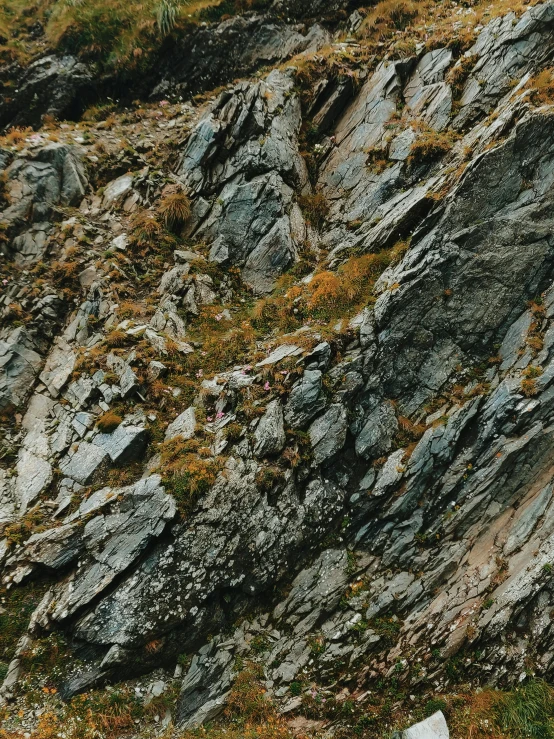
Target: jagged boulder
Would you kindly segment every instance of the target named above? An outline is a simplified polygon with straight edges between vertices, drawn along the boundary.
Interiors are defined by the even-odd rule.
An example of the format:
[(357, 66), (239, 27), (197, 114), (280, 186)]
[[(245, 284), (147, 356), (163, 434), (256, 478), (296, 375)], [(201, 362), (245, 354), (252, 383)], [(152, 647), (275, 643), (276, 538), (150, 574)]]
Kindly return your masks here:
[(88, 101), (92, 100), (97, 84), (95, 80), (95, 69), (71, 55), (60, 56), (56, 55), (47, 55), (35, 60), (24, 69), (16, 83), (16, 91), (8, 99), (6, 94), (2, 98), (0, 108), (0, 127), (37, 125), (45, 114), (57, 118), (76, 118), (85, 108)]
[(42, 358), (33, 339), (23, 327), (19, 327), (8, 333), (4, 330), (3, 335), (0, 339), (0, 410), (19, 406), (28, 396), (42, 363)]
[[(4, 171), (7, 182), (9, 203), (0, 216), (14, 237), (8, 250), (4, 244), (2, 250), (21, 264), (35, 261), (40, 258), (46, 249), (51, 228), (50, 220), (55, 205), (74, 206), (79, 204), (85, 195), (87, 180), (81, 156), (76, 146), (58, 143), (51, 143), (25, 158), (16, 158)], [(31, 228), (23, 230), (29, 224)]]
[(291, 74), (275, 70), (264, 80), (257, 83), (241, 83), (231, 91), (225, 91), (194, 129), (183, 150), (179, 174), (184, 184), (194, 196), (192, 235), (210, 244), (210, 259), (220, 263), (241, 266), (244, 280), (260, 293), (268, 292), (277, 278), (295, 258), (295, 246), (303, 238), (302, 217), (293, 197), (293, 187), (303, 189), (308, 183), (306, 167), (298, 152), (298, 136), (300, 124), (300, 103), (294, 92), (294, 81)]
[(283, 16), (265, 15), (256, 13), (231, 17), (216, 25), (205, 25), (198, 28), (184, 39), (179, 39), (165, 51), (156, 68), (156, 82), (151, 95), (157, 97), (168, 93), (188, 95), (216, 87), (224, 83), (249, 74), (261, 67), (279, 63), (300, 52), (313, 53), (329, 42), (330, 36), (322, 26), (315, 24), (307, 28), (285, 21)]

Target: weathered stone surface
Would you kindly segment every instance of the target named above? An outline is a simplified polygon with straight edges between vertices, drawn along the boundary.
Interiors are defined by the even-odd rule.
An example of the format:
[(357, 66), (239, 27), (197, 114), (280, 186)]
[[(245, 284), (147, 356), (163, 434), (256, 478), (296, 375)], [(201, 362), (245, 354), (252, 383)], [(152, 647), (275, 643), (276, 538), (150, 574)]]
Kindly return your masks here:
[(108, 492), (104, 497), (104, 503), (113, 501), (110, 507), (103, 513), (89, 519), (82, 530), (83, 548), (80, 564), (70, 578), (54, 588), (48, 612), (48, 618), (64, 620), (88, 603), (109, 586), (112, 581), (129, 567), (150, 542), (161, 534), (167, 523), (174, 517), (176, 510), (174, 500), (165, 493), (158, 476), (154, 475), (125, 488)]
[(91, 95), (95, 87), (93, 70), (75, 57), (70, 55), (61, 56), (49, 55), (32, 62), (23, 72), (17, 83), (15, 94), (10, 93), (10, 98), (3, 96), (0, 107), (0, 123), (2, 127), (9, 125), (34, 125), (39, 124), (43, 115), (47, 114), (57, 118), (71, 117), (82, 112), (87, 95)]
[(162, 78), (155, 88), (153, 95), (164, 95), (170, 92), (189, 95), (202, 90), (214, 88), (226, 82), (251, 73), (258, 67), (280, 62), (300, 52), (314, 52), (330, 40), (327, 32), (317, 24), (310, 27), (307, 34), (301, 26), (283, 22), (283, 18), (254, 14), (229, 18), (216, 26), (198, 28), (196, 32), (177, 43), (176, 47), (170, 48), (161, 60), (157, 72)]
[(402, 732), (402, 739), (449, 739), (450, 736), (447, 724), (442, 711), (436, 711), (432, 716)]
[(170, 423), (166, 430), (165, 437), (166, 441), (172, 439), (178, 436), (182, 436), (186, 440), (193, 437), (196, 429), (196, 416), (194, 407), (191, 406), (180, 414), (175, 420)]
[[(183, 627), (188, 636), (180, 638), (180, 650), (190, 638), (193, 643), (209, 624), (209, 601), (213, 595), (229, 588), (249, 598), (271, 586), (285, 574), (285, 561), (308, 556), (314, 531), (330, 530), (342, 510), (342, 491), (332, 484), (315, 479), (308, 485), (303, 501), (298, 500), (293, 483), (289, 482), (280, 495), (278, 507), (273, 508), (265, 497), (260, 497), (255, 480), (256, 464), (229, 461), (225, 474), (202, 501), (194, 520), (174, 529), (175, 542), (169, 548), (165, 545), (155, 548), (135, 574), (123, 580), (115, 594), (107, 595), (91, 612), (80, 619), (77, 629), (80, 636), (99, 644), (119, 643), (131, 646), (145, 643), (160, 629)], [(177, 590), (181, 595), (180, 602), (168, 596)], [(214, 546), (220, 553), (213, 559)], [(175, 561), (182, 563), (175, 569)]]
[(231, 686), (234, 673), (234, 657), (232, 651), (227, 650), (219, 645), (218, 640), (213, 640), (203, 647), (194, 658), (187, 674), (183, 681), (178, 706), (177, 723), (184, 729), (197, 727), (215, 718), (224, 710), (226, 697)]
[(53, 398), (57, 397), (69, 378), (75, 366), (76, 356), (67, 342), (62, 336), (57, 340), (53, 349), (47, 358), (44, 368), (40, 375), (40, 379), (46, 386), (50, 394)]
[[(91, 661), (67, 682), (63, 694), (173, 663), (181, 653), (193, 658), (179, 705), (180, 722), (190, 727), (216, 717), (232, 684), (237, 658), (260, 662), (269, 693), (283, 713), (302, 712), (290, 681), (323, 689), (364, 705), (357, 688), (395, 676), (408, 692), (422, 679), (440, 691), (453, 688), (445, 667), (460, 650), (483, 657), (464, 662), (468, 680), (506, 685), (517, 682), (532, 660), (535, 673), (552, 680), (554, 647), (547, 615), (554, 607), (550, 573), (554, 559), (553, 455), (554, 451), (554, 119), (550, 105), (538, 106), (532, 77), (551, 58), (551, 1), (491, 23), (467, 56), (455, 63), (456, 47), (413, 51), (413, 57), (359, 65), (365, 39), (351, 40), (368, 31), (360, 11), (345, 17), (332, 51), (333, 62), (310, 91), (307, 74), (320, 60), (229, 86), (208, 106), (164, 102), (142, 121), (139, 142), (130, 123), (124, 128), (133, 147), (100, 164), (100, 176), (112, 180), (105, 203), (97, 193), (61, 226), (48, 214), (60, 204), (66, 154), (41, 154), (33, 137), (19, 153), (0, 152), (1, 165), (13, 170), (7, 249), (23, 258), (64, 259), (78, 244), (74, 298), (66, 281), (39, 298), (32, 270), (7, 270), (0, 295), (0, 315), (9, 321), (14, 301), (26, 327), (16, 338), (37, 356), (9, 371), (14, 354), (8, 346), (3, 393), (21, 404), (47, 358), (27, 413), (1, 423), (0, 522), (15, 522), (32, 506), (49, 528), (18, 546), (0, 545), (3, 575), (12, 586), (47, 572), (56, 582), (31, 621), (31, 629), (65, 629)], [(152, 168), (139, 161), (178, 133), (183, 141), (178, 176), (193, 204), (184, 234), (205, 256), (185, 249), (138, 263), (135, 248), (101, 258), (118, 234), (131, 233), (130, 212), (157, 209), (161, 188), (175, 177), (161, 160)], [(343, 314), (321, 320), (309, 306), (310, 281), (322, 270), (349, 275), (342, 263), (367, 252), (372, 273)], [(250, 299), (226, 266), (237, 265), (256, 292), (267, 292), (301, 249), (302, 261), (278, 288), (296, 293), (290, 334), (262, 324), (273, 303), (254, 313), (254, 335), (242, 324)], [(150, 473), (162, 465), (158, 433), (168, 423), (166, 439), (198, 436), (198, 458), (174, 488), (182, 509), (175, 521), (175, 504)], [(144, 457), (144, 479), (126, 489), (87, 489), (109, 465)], [(316, 229), (303, 221), (304, 194), (322, 194), (330, 207)], [(238, 339), (236, 359), (216, 361), (210, 343), (210, 320), (224, 343)], [(97, 434), (99, 414), (124, 405), (126, 418), (113, 434)], [(456, 137), (447, 132), (462, 83), (448, 84), (468, 72)], [(427, 157), (413, 154), (420, 135), (441, 145)], [(279, 3), (294, 18), (322, 5), (316, 0), (298, 8)], [(118, 136), (101, 123), (93, 135), (111, 146)], [(253, 28), (256, 14), (246, 14), (225, 27)], [(215, 484), (196, 485), (195, 476), (217, 469)], [(122, 301), (139, 288), (140, 312)], [(61, 141), (80, 140), (72, 128), (60, 128)], [(84, 358), (78, 379), (69, 381), (76, 356)], [(15, 344), (12, 329), (3, 328), (2, 342)], [(68, 300), (73, 313), (61, 330)], [(82, 197), (76, 174), (74, 206)], [(12, 689), (20, 661), (9, 672)], [(87, 140), (79, 143), (95, 163)], [(311, 165), (309, 178), (299, 148)], [(51, 284), (41, 264), (41, 283)], [(145, 447), (149, 423), (153, 442)]]
[(311, 419), (325, 407), (325, 399), (322, 393), (322, 373), (318, 370), (306, 370), (301, 378), (292, 389), (290, 396), (284, 411), (285, 419), (288, 425), (294, 427), (302, 428), (308, 424)]
[(88, 442), (82, 441), (74, 452), (69, 454), (61, 460), (59, 465), (62, 473), (68, 477), (83, 485), (87, 484), (93, 480), (108, 465), (109, 455), (105, 449)]
[(254, 454), (258, 457), (268, 456), (278, 454), (284, 447), (286, 441), (284, 427), (283, 409), (280, 402), (277, 398), (269, 403), (265, 412), (255, 429), (253, 441), (253, 448)]
[(122, 464), (133, 461), (141, 457), (146, 447), (148, 439), (148, 433), (145, 427), (121, 424), (113, 432), (97, 434), (93, 440), (93, 444), (106, 452), (113, 463)]
[(304, 187), (307, 183), (306, 167), (298, 152), (297, 139), (300, 121), (300, 104), (293, 92), (293, 79), (289, 74), (273, 71), (265, 80), (256, 84), (241, 83), (230, 93), (224, 92), (194, 130), (183, 151), (179, 176), (196, 197), (193, 210), (193, 234), (210, 244), (210, 259), (218, 262), (237, 265), (243, 268), (243, 277), (259, 293), (270, 291), (275, 280), (294, 259), (295, 241), (291, 228), (292, 186)]
[(309, 429), (310, 440), (313, 448), (315, 462), (319, 464), (327, 460), (343, 448), (346, 439), (347, 427), (347, 421), (346, 410), (341, 404), (332, 404), (326, 412), (326, 413), (312, 423)]
[(380, 457), (384, 453), (390, 450), (392, 442), (392, 438), (398, 427), (396, 416), (393, 406), (389, 403), (383, 403), (370, 413), (361, 430), (356, 439), (356, 451), (359, 456), (366, 457)]
[(488, 113), (503, 95), (507, 93), (514, 80), (521, 79), (526, 72), (542, 67), (552, 52), (552, 28), (554, 21), (554, 7), (548, 2), (528, 10), (517, 21), (515, 14), (510, 13), (489, 23), (479, 36), (474, 46), (469, 50), (469, 54), (480, 57), (466, 83), (460, 103), (462, 108), (454, 121), (455, 126), (461, 128), (475, 121), (478, 116)]
[(37, 351), (36, 344), (23, 327), (19, 327), (0, 338), (0, 408), (5, 409), (19, 406), (28, 396), (42, 362), (41, 356)]

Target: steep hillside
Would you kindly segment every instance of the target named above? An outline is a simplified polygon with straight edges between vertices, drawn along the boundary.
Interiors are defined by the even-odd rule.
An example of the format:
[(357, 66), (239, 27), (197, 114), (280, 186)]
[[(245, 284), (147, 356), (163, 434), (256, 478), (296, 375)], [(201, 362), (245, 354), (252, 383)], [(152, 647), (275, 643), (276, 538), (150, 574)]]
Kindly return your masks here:
[(554, 737), (554, 390), (554, 2), (389, 0), (362, 6), (346, 0), (160, 3), (6, 1), (1, 12), (0, 192), (0, 738), (87, 739), (132, 736), (287, 739), (294, 736), (386, 738), (441, 709), (454, 737)]

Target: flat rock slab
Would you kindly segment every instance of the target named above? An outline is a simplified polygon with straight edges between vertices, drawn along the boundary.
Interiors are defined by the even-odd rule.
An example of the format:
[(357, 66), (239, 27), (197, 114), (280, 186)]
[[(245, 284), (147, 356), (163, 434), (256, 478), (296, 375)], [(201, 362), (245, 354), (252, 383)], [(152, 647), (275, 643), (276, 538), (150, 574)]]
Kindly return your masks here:
[(105, 451), (109, 456), (112, 462), (120, 464), (135, 460), (140, 457), (146, 447), (148, 439), (148, 432), (144, 427), (136, 426), (120, 426), (110, 434), (98, 434), (93, 441), (94, 445)]
[(72, 456), (67, 456), (60, 461), (60, 469), (64, 476), (68, 477), (83, 485), (88, 484), (102, 468), (106, 466), (109, 459), (109, 455), (107, 451), (93, 444), (84, 441), (79, 444), (78, 448)]
[(402, 734), (402, 739), (449, 739), (449, 731), (443, 712), (439, 711), (423, 721), (418, 723), (406, 730)]
[(190, 439), (194, 436), (196, 425), (195, 409), (191, 406), (179, 415), (166, 429), (165, 440), (170, 440), (178, 436), (182, 436), (186, 440)]

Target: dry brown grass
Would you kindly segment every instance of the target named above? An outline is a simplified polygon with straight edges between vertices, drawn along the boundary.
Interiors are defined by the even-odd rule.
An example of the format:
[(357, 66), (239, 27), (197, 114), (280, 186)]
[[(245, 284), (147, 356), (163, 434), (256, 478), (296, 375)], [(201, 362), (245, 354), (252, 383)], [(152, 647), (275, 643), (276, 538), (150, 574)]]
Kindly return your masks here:
[(97, 422), (97, 425), (100, 431), (104, 433), (109, 433), (115, 430), (122, 422), (123, 418), (114, 411), (113, 410), (109, 410), (100, 417)]
[(529, 80), (526, 85), (526, 89), (531, 90), (530, 97), (534, 105), (545, 105), (554, 103), (554, 68), (548, 68), (543, 70)]
[(437, 160), (447, 154), (452, 148), (458, 137), (453, 131), (438, 132), (420, 125), (418, 137), (411, 146), (410, 153), (408, 160), (409, 164), (427, 164)]
[(162, 237), (162, 229), (154, 214), (147, 211), (140, 211), (131, 218), (130, 227), (131, 227), (130, 240), (130, 244), (132, 249), (141, 253), (156, 245)]
[(165, 188), (158, 206), (158, 212), (163, 221), (164, 225), (171, 231), (175, 231), (183, 227), (189, 218), (191, 213), (191, 207), (190, 200), (186, 193), (176, 185), (170, 185)]
[(322, 193), (314, 193), (314, 194), (299, 196), (298, 203), (303, 212), (306, 219), (314, 228), (318, 229), (322, 227), (325, 221), (329, 211), (329, 206), (325, 197)]
[(198, 498), (209, 490), (216, 480), (218, 472), (221, 468), (221, 460), (213, 458), (201, 458), (200, 454), (202, 450), (199, 441), (195, 439), (185, 440), (180, 436), (163, 443), (160, 450), (161, 454), (161, 460), (159, 470), (165, 486), (175, 497), (178, 507), (182, 514), (188, 514)]
[(105, 341), (107, 345), (111, 348), (116, 348), (124, 346), (128, 342), (128, 338), (124, 331), (117, 330), (113, 330), (106, 335)]
[(350, 257), (335, 271), (326, 270), (318, 272), (307, 285), (299, 284), (286, 287), (287, 281), (291, 277), (286, 275), (281, 282), (282, 287), (272, 297), (259, 300), (253, 308), (253, 322), (256, 328), (268, 332), (273, 328), (277, 328), (284, 332), (291, 332), (303, 325), (307, 321), (325, 323), (339, 319), (347, 319), (358, 312), (373, 299), (372, 292), (377, 279), (389, 265), (399, 260), (408, 247), (408, 242), (399, 242), (393, 247), (382, 252)]

